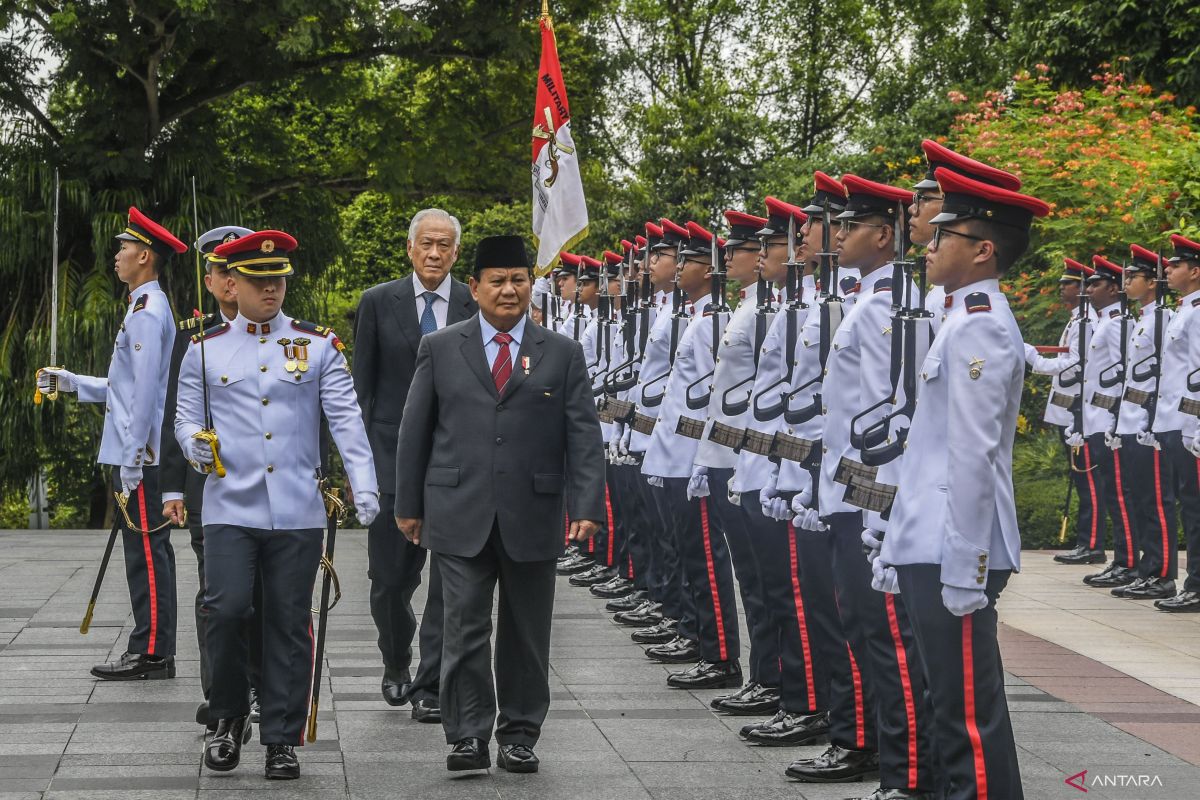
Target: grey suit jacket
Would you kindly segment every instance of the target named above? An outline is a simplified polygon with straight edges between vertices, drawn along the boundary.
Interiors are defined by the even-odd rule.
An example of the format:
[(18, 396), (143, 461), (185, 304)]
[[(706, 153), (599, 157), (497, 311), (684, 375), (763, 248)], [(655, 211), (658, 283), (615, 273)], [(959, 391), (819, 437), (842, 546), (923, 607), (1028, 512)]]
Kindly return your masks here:
[[(380, 492), (390, 492), (395, 483), (397, 433), (416, 363), (417, 350), (421, 340), (420, 324), (416, 309), (412, 274), (400, 279), (377, 285), (362, 294), (356, 316), (353, 361), (354, 382), (372, 450)], [(467, 284), (452, 279), (446, 326), (465, 320), (477, 312)]]
[(400, 430), (396, 461), (395, 516), (423, 519), (422, 544), (437, 553), (469, 557), (481, 552), (497, 519), (502, 543), (509, 556), (516, 561), (550, 560), (560, 556), (564, 547), (564, 506), (572, 519), (604, 520), (604, 458), (601, 432), (580, 345), (572, 340), (527, 321), (512, 375), (501, 396), (496, 390), (482, 342), (478, 315), (423, 338)]

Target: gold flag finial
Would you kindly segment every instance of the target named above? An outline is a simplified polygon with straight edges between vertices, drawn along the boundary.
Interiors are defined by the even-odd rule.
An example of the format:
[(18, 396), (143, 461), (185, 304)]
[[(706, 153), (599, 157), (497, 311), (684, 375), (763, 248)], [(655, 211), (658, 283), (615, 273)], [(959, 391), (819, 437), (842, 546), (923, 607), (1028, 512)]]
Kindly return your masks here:
[(550, 16), (548, 0), (542, 0), (542, 7), (540, 16), (543, 18), (549, 18)]

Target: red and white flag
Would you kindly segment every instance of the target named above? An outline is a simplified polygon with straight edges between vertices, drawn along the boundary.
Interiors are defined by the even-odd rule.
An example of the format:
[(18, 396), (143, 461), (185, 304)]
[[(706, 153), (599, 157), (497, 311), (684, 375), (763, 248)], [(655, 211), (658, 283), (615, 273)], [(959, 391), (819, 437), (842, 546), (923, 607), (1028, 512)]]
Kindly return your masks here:
[(548, 274), (557, 263), (561, 251), (570, 249), (587, 235), (588, 218), (580, 173), (577, 148), (571, 134), (568, 102), (551, 21), (548, 13), (543, 13), (540, 22), (542, 45), (532, 129), (532, 183), (533, 189), (532, 230), (537, 249), (535, 273), (539, 276)]

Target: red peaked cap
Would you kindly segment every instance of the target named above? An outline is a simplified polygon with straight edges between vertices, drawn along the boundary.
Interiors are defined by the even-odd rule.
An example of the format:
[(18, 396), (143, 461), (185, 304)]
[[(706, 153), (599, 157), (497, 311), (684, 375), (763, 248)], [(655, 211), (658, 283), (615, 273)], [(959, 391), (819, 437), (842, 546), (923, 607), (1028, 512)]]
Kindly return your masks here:
[(1094, 274), (1089, 277), (1089, 282), (1105, 279), (1112, 280), (1119, 283), (1123, 275), (1123, 268), (1100, 255), (1093, 255), (1092, 260), (1094, 268)]
[(628, 253), (632, 249), (637, 249), (634, 243), (626, 239), (622, 239), (620, 243), (623, 252)]
[(1022, 184), (1020, 179), (1012, 174), (959, 154), (932, 140), (926, 139), (921, 143), (928, 163), (928, 171), (923, 180), (916, 184), (916, 189), (933, 189), (938, 187), (935, 175), (936, 169), (940, 167), (948, 169), (978, 181), (1012, 191), (1018, 191)]
[(1177, 234), (1172, 234), (1170, 240), (1174, 248), (1174, 255), (1168, 260), (1173, 263), (1183, 260), (1200, 261), (1200, 243), (1195, 242)]
[(647, 246), (652, 249), (661, 244), (663, 237), (663, 230), (661, 226), (656, 223), (647, 221), (644, 226), (646, 234)]
[(648, 242), (647, 237), (640, 235), (635, 236), (635, 242), (638, 249), (643, 249), (647, 246)]
[(604, 259), (610, 266), (614, 266), (622, 264), (624, 260), (623, 256), (610, 250), (605, 250), (603, 254)]
[(858, 217), (877, 215), (888, 217), (894, 217), (912, 201), (913, 194), (911, 189), (904, 189), (864, 179), (852, 174), (845, 174), (841, 180), (848, 194), (845, 211), (838, 215), (838, 219), (853, 219)]
[(173, 254), (181, 254), (187, 251), (187, 245), (181, 241), (162, 226), (148, 217), (135, 207), (131, 206), (128, 211), (128, 222), (124, 230), (115, 237), (122, 240), (137, 241), (149, 247), (155, 252), (164, 258), (168, 258)]
[(767, 221), (766, 219), (735, 210), (725, 210), (724, 216), (730, 228), (730, 232), (727, 242), (731, 244), (739, 244), (750, 241), (755, 241), (759, 230)]
[(1136, 244), (1131, 244), (1130, 249), (1132, 261), (1127, 269), (1138, 271), (1157, 272), (1158, 260), (1158, 254)]
[(797, 234), (801, 226), (807, 221), (808, 216), (801, 208), (768, 195), (765, 199), (765, 204), (768, 211), (768, 217), (763, 223), (761, 229), (756, 232), (757, 236), (785, 235), (789, 227), (789, 219), (795, 217)]
[(976, 219), (1005, 225), (1027, 231), (1034, 217), (1045, 217), (1051, 210), (1046, 203), (1036, 198), (977, 181), (940, 166), (934, 173), (943, 193), (942, 211), (929, 222), (937, 225), (965, 219)]
[(689, 235), (686, 228), (677, 224), (666, 218), (661, 218), (662, 240), (655, 246), (663, 249), (670, 248), (677, 248), (686, 245)]
[(1059, 281), (1060, 283), (1070, 281), (1081, 281), (1092, 274), (1094, 270), (1087, 266), (1070, 258), (1064, 257), (1065, 270)]
[(845, 185), (820, 170), (814, 172), (814, 195), (810, 204), (802, 209), (807, 214), (823, 214), (826, 203), (831, 213), (835, 215), (844, 210), (847, 198), (847, 191)]
[[(682, 252), (686, 255), (710, 255), (714, 239), (714, 234), (694, 221), (688, 221), (687, 226), (689, 237), (686, 248)], [(727, 244), (725, 240), (715, 236), (718, 249), (722, 248)]]
[(589, 256), (584, 255), (580, 257), (580, 264), (578, 268), (578, 280), (582, 281), (591, 280), (598, 280), (601, 264), (599, 260)]
[(225, 260), (226, 269), (247, 275), (262, 277), (284, 277), (295, 274), (287, 254), (297, 248), (297, 240), (285, 232), (274, 230), (262, 230), (218, 245), (214, 251), (214, 255)]
[(577, 275), (581, 260), (581, 256), (564, 251), (560, 253), (560, 260), (562, 264), (560, 274), (573, 275)]

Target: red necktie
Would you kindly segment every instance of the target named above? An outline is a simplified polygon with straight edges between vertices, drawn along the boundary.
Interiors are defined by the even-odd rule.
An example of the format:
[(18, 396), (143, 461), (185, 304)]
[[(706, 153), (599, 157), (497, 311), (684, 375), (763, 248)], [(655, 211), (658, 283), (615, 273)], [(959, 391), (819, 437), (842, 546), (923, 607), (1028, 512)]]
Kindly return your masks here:
[(493, 337), (493, 341), (499, 344), (499, 349), (495, 360), (492, 366), (491, 371), (498, 393), (502, 393), (512, 373), (512, 365), (509, 347), (509, 343), (513, 341), (513, 337), (507, 333), (499, 332)]

